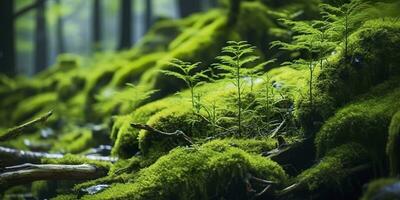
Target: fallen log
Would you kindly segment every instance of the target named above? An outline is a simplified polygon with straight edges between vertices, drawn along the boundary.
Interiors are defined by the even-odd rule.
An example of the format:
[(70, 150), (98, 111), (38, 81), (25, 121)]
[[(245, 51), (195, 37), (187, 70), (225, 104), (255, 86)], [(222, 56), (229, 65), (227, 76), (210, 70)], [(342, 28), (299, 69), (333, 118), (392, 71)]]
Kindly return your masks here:
[[(15, 165), (26, 163), (40, 163), (42, 159), (46, 158), (53, 159), (60, 159), (64, 157), (64, 154), (54, 153), (38, 152), (26, 151), (15, 149), (3, 147), (0, 146), (0, 167)], [(91, 160), (110, 162), (116, 162), (119, 158), (103, 156), (89, 155), (85, 155), (87, 156), (81, 155), (84, 157)]]
[(107, 175), (107, 170), (103, 168), (92, 165), (87, 164), (73, 165), (49, 164), (44, 164), (40, 165), (27, 163), (22, 165), (10, 167), (5, 168), (5, 172), (0, 173), (0, 188), (4, 189), (13, 186), (28, 183), (35, 181), (42, 180), (89, 180), (99, 178)]

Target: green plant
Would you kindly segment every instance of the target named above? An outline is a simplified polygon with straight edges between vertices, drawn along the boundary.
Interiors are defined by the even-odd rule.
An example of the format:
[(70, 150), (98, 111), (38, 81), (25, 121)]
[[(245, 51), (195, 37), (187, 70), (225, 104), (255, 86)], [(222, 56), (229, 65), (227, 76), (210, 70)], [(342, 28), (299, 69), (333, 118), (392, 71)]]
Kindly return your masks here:
[(230, 79), (236, 88), (237, 92), (237, 118), (238, 134), (241, 135), (242, 127), (242, 114), (243, 110), (242, 99), (244, 87), (244, 83), (242, 79), (245, 75), (249, 73), (249, 69), (245, 68), (245, 65), (253, 62), (259, 59), (259, 57), (251, 54), (254, 54), (255, 47), (252, 46), (245, 41), (228, 41), (227, 46), (222, 49), (223, 55), (217, 57), (217, 60), (219, 60), (219, 63), (214, 64), (217, 68), (223, 71), (222, 75), (226, 78)]
[(304, 52), (306, 58), (298, 58), (291, 61), (282, 63), (282, 65), (287, 65), (295, 67), (302, 66), (307, 66), (309, 70), (309, 100), (311, 104), (311, 107), (313, 107), (313, 93), (312, 86), (314, 77), (315, 63), (315, 54), (319, 52), (322, 47), (322, 43), (318, 43), (319, 38), (321, 35), (321, 31), (313, 27), (311, 23), (306, 22), (302, 21), (295, 21), (283, 19), (282, 20), (285, 24), (291, 27), (291, 29), (296, 35), (293, 36), (291, 42), (275, 41), (271, 43), (271, 47), (278, 47), (282, 50)]
[(198, 69), (200, 62), (195, 63), (185, 62), (181, 60), (177, 59), (173, 59), (169, 64), (174, 67), (178, 69), (178, 72), (170, 70), (162, 70), (162, 73), (167, 74), (165, 75), (173, 76), (184, 81), (187, 86), (190, 90), (191, 96), (192, 107), (194, 111), (196, 110), (195, 87), (196, 87), (201, 84), (203, 84), (205, 80), (210, 80), (210, 78), (205, 74), (208, 70), (194, 72)]
[(321, 4), (321, 14), (325, 22), (326, 26), (326, 31), (330, 32), (329, 36), (331, 41), (343, 41), (343, 50), (345, 61), (348, 62), (349, 58), (349, 36), (352, 31), (357, 28), (357, 24), (360, 24), (368, 18), (369, 18), (369, 12), (360, 11), (368, 8), (368, 3), (358, 0), (356, 0), (338, 7), (327, 4)]

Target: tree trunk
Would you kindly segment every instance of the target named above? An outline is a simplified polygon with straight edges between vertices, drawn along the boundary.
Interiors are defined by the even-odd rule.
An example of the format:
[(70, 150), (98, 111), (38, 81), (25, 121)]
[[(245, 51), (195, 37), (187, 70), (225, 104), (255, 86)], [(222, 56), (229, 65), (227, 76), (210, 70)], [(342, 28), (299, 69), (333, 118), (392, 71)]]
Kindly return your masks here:
[(96, 51), (101, 50), (101, 7), (100, 0), (94, 0), (93, 5), (93, 12), (92, 25), (93, 49)]
[(228, 25), (230, 26), (234, 26), (236, 24), (237, 20), (238, 17), (240, 12), (240, 8), (241, 0), (230, 0), (230, 7), (228, 17)]
[(35, 73), (37, 73), (43, 71), (47, 66), (47, 33), (46, 26), (45, 7), (45, 3), (38, 3), (42, 0), (37, 0), (38, 4), (36, 16), (36, 25), (35, 46)]
[[(65, 52), (64, 37), (63, 26), (64, 26), (62, 14), (63, 13), (59, 12), (58, 15), (56, 31), (57, 43), (57, 50), (58, 54), (66, 53)], [(56, 0), (56, 2), (60, 9), (61, 5), (62, 7), (61, 1), (62, 0)]]
[(0, 22), (2, 29), (0, 35), (0, 73), (5, 74), (9, 76), (13, 76), (16, 74), (15, 57), (15, 38), (13, 13), (14, 9), (14, 0), (0, 0)]
[(153, 4), (152, 0), (146, 0), (145, 13), (145, 30), (146, 32), (150, 29), (153, 24)]
[(201, 1), (199, 0), (178, 0), (178, 5), (181, 18), (187, 17), (188, 16), (193, 13), (201, 11)]
[(118, 49), (126, 49), (131, 47), (132, 43), (132, 9), (132, 5), (131, 0), (122, 0), (120, 6), (121, 13), (120, 16), (120, 40)]

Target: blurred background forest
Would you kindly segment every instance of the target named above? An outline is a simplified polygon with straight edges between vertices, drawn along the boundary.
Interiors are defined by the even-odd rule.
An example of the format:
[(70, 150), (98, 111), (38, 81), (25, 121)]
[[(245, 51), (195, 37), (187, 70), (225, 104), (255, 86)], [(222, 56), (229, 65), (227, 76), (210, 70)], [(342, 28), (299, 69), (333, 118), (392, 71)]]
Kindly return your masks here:
[(84, 57), (92, 56), (99, 52), (108, 53), (129, 48), (141, 38), (155, 21), (166, 19), (183, 18), (195, 12), (204, 11), (216, 6), (216, 0), (96, 0), (0, 0), (0, 23), (3, 27), (0, 33), (0, 72), (10, 76), (19, 75), (33, 75), (54, 64), (58, 55), (68, 53), (78, 54)]

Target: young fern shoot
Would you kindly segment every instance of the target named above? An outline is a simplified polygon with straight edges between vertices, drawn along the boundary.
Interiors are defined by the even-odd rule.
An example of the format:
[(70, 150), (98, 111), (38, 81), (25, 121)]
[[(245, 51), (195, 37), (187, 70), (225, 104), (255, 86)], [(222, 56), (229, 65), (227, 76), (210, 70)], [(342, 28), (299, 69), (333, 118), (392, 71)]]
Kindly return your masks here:
[(369, 8), (368, 4), (359, 0), (355, 0), (343, 5), (339, 7), (337, 7), (327, 4), (321, 4), (320, 6), (321, 10), (321, 14), (324, 20), (328, 26), (327, 27), (326, 31), (330, 33), (329, 36), (331, 41), (343, 41), (343, 49), (344, 57), (347, 64), (349, 57), (349, 36), (352, 31), (357, 27), (357, 24), (360, 24), (368, 18), (369, 16), (368, 12), (361, 12), (360, 10)]
[(225, 73), (221, 74), (226, 78), (230, 79), (234, 85), (237, 91), (237, 117), (238, 135), (240, 136), (242, 133), (242, 114), (243, 110), (242, 99), (244, 86), (243, 77), (249, 73), (248, 69), (243, 67), (247, 64), (250, 64), (260, 58), (253, 55), (255, 48), (246, 42), (244, 41), (228, 41), (227, 46), (222, 49), (223, 55), (217, 57), (217, 59), (220, 62), (214, 65)]
[(161, 70), (161, 72), (167, 75), (175, 77), (179, 79), (183, 80), (189, 89), (190, 90), (192, 107), (193, 111), (196, 111), (196, 108), (195, 89), (198, 85), (203, 84), (206, 80), (210, 80), (210, 78), (205, 74), (208, 70), (194, 72), (199, 68), (200, 62), (195, 63), (185, 62), (181, 60), (177, 59), (173, 59), (169, 64), (177, 69), (177, 71), (169, 70)]

